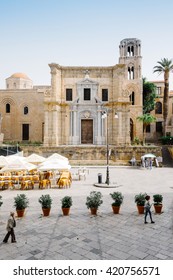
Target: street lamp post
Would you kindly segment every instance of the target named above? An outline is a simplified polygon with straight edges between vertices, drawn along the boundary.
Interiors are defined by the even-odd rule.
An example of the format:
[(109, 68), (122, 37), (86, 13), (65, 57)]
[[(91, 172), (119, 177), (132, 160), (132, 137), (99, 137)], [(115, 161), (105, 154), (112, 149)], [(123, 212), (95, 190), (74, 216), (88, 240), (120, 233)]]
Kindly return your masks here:
[[(107, 108), (105, 108), (102, 113), (102, 118), (107, 118), (107, 128), (106, 143), (107, 150), (106, 153), (107, 164), (106, 171), (106, 179), (105, 184), (109, 185), (110, 183), (109, 167), (109, 136), (108, 131), (109, 133), (109, 129), (108, 124), (109, 126), (108, 118), (108, 114), (111, 109)], [(118, 116), (116, 112), (114, 118), (118, 118)]]
[(109, 141), (108, 136), (108, 110), (107, 113), (107, 132), (106, 139), (107, 153), (107, 161), (106, 176), (106, 180), (105, 182), (108, 186), (110, 182), (109, 171), (109, 143), (108, 139)]

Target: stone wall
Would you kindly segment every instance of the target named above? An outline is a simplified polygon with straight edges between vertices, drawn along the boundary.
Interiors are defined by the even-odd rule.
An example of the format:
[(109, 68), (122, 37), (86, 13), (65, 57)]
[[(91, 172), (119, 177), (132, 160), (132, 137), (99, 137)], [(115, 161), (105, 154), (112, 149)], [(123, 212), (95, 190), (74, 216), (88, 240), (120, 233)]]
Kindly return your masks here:
[[(52, 148), (44, 147), (40, 147), (28, 146), (26, 147), (22, 147), (24, 154), (24, 156), (28, 156), (32, 153), (37, 153), (40, 155), (47, 157), (54, 153), (58, 153), (68, 158), (71, 165), (102, 165), (106, 164), (106, 160), (107, 150), (106, 146), (68, 146), (50, 147)], [(109, 160), (110, 165), (129, 165), (129, 160), (135, 155), (136, 160), (140, 161), (142, 155), (149, 153), (154, 153), (157, 157), (162, 155), (162, 151), (160, 146), (156, 147), (157, 146), (133, 146), (125, 147), (113, 146), (109, 146), (109, 149), (111, 149), (110, 162)]]

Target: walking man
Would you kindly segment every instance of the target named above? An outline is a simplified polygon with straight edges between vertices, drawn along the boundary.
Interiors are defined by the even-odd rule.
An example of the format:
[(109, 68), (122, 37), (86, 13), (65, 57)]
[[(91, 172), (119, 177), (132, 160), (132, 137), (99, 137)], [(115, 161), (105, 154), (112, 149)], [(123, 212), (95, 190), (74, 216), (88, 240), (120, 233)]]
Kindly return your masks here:
[(150, 204), (150, 197), (148, 194), (145, 198), (146, 201), (144, 206), (145, 212), (144, 223), (147, 224), (148, 222), (147, 223), (147, 218), (148, 214), (149, 214), (151, 222), (151, 223), (155, 223), (152, 218), (151, 209), (150, 211), (152, 204)]
[(11, 242), (13, 243), (17, 242), (16, 241), (14, 230), (15, 225), (16, 227), (16, 222), (14, 216), (14, 212), (10, 212), (10, 216), (9, 216), (6, 229), (7, 229), (7, 233), (3, 241), (5, 243), (9, 242), (8, 241), (9, 236), (11, 235)]

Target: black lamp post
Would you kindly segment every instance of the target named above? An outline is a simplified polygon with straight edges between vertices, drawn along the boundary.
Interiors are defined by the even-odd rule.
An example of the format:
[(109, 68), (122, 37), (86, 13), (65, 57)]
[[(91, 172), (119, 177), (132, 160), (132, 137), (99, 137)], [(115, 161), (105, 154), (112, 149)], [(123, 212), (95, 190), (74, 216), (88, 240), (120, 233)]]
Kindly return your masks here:
[[(108, 130), (109, 132), (108, 127), (108, 114), (111, 109), (107, 108), (105, 108), (102, 113), (102, 118), (107, 118), (107, 130), (106, 141), (107, 151), (106, 156), (107, 162), (106, 175), (106, 179), (105, 184), (109, 185), (110, 183), (109, 168), (109, 139)], [(116, 112), (114, 118), (118, 118), (118, 116)]]

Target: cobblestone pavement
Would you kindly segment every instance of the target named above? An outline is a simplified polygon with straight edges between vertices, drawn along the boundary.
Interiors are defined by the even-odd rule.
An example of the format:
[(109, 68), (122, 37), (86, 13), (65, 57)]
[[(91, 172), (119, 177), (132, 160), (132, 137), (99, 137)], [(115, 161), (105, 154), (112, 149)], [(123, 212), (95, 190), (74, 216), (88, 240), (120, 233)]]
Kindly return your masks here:
[[(6, 190), (0, 192), (3, 198), (3, 204), (0, 210), (0, 241), (2, 241), (6, 233), (6, 223), (10, 210), (14, 211), (13, 204), (13, 198), (19, 193), (25, 193), (28, 197), (30, 201), (30, 205), (27, 209), (24, 218), (16, 218), (17, 224), (15, 231), (17, 243), (0, 243), (0, 259), (3, 260), (69, 260), (107, 260), (112, 259), (123, 260), (127, 259), (138, 260), (144, 259), (153, 260), (157, 259), (164, 260), (173, 259), (173, 172), (172, 168), (153, 168), (151, 171), (129, 167), (110, 167), (110, 177), (111, 183), (117, 184), (118, 188), (102, 188), (94, 187), (93, 183), (97, 182), (97, 173), (102, 172), (104, 181), (106, 170), (102, 167), (91, 167), (85, 181), (74, 181), (70, 189), (55, 189), (19, 191), (20, 190)], [(158, 193), (163, 194), (163, 213), (159, 215), (153, 213), (153, 218), (156, 224), (144, 224), (144, 216), (138, 214), (134, 200), (134, 196), (141, 192), (146, 192), (151, 195)], [(103, 195), (103, 204), (101, 205), (97, 216), (92, 216), (86, 206), (86, 196), (93, 190), (100, 191)], [(116, 190), (122, 192), (124, 196), (124, 201), (119, 215), (112, 214), (111, 206), (112, 200), (109, 194)], [(43, 217), (40, 205), (37, 199), (43, 194), (49, 194), (53, 197), (53, 202), (50, 217)], [(61, 198), (66, 195), (72, 196), (73, 201), (73, 205), (69, 216), (64, 217), (61, 212)]]

